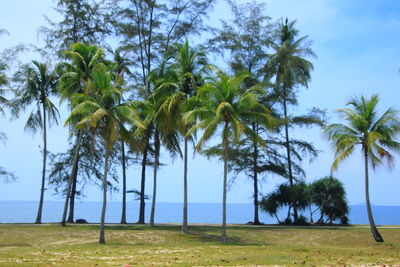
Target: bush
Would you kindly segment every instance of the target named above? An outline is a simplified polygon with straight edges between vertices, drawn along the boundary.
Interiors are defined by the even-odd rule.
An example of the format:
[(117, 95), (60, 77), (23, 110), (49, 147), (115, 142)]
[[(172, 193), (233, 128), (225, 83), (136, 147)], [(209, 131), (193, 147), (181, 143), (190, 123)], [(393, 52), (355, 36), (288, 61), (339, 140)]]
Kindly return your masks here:
[(332, 223), (336, 220), (340, 220), (341, 223), (346, 224), (348, 223), (348, 219), (347, 215), (349, 210), (348, 205), (346, 200), (345, 191), (342, 183), (337, 179), (331, 176), (329, 176), (311, 183), (310, 188), (311, 202), (318, 208), (321, 215), (317, 223)]
[[(303, 182), (295, 184), (292, 189), (289, 184), (282, 184), (274, 191), (266, 196), (263, 197), (259, 204), (260, 208), (271, 216), (275, 216), (278, 222), (278, 223), (282, 224), (282, 221), (278, 218), (277, 214), (280, 209), (285, 207), (289, 209), (287, 217), (283, 221), (284, 224), (293, 224), (293, 214), (290, 212), (292, 208), (292, 202), (293, 196), (296, 200), (296, 203), (298, 210), (302, 210), (309, 206), (310, 200), (308, 186)], [(302, 224), (306, 224), (306, 219), (304, 216), (301, 222), (299, 217), (297, 224), (301, 223)]]

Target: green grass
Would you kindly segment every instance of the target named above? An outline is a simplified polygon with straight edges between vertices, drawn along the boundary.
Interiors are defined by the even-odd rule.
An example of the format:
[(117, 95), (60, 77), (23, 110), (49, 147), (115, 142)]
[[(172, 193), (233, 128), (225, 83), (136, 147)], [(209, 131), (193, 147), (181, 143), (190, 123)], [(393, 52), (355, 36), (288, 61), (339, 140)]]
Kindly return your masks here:
[(400, 229), (380, 229), (386, 243), (375, 243), (372, 238), (369, 229), (347, 228), (334, 229), (261, 227), (238, 227), (232, 226), (228, 228), (228, 244), (219, 243), (220, 228), (216, 227), (191, 227), (189, 235), (181, 235), (179, 226), (160, 226), (152, 228), (147, 226), (107, 226), (106, 231), (106, 245), (98, 245), (98, 226), (94, 225), (61, 227), (57, 225), (0, 225), (0, 266), (124, 266), (128, 264), (132, 266), (170, 265), (175, 266), (238, 266), (275, 265), (331, 266), (360, 265), (373, 266), (383, 264), (395, 265), (400, 264)]

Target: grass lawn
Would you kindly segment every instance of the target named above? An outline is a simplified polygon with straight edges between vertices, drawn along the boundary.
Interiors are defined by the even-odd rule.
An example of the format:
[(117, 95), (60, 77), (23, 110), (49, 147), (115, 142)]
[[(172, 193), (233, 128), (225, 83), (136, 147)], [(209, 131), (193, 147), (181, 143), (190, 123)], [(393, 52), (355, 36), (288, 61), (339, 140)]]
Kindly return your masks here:
[(158, 226), (153, 228), (146, 226), (106, 226), (106, 245), (98, 245), (98, 226), (94, 225), (62, 227), (58, 225), (0, 225), (0, 266), (123, 266), (127, 265), (136, 266), (166, 265), (177, 266), (254, 266), (258, 265), (309, 266), (343, 266), (347, 265), (366, 266), (400, 265), (400, 229), (380, 229), (386, 243), (374, 243), (369, 229), (352, 228), (328, 229), (315, 228), (247, 227), (228, 226), (228, 244), (221, 244), (219, 240), (220, 228), (199, 226), (190, 228), (190, 235), (181, 235), (179, 226)]

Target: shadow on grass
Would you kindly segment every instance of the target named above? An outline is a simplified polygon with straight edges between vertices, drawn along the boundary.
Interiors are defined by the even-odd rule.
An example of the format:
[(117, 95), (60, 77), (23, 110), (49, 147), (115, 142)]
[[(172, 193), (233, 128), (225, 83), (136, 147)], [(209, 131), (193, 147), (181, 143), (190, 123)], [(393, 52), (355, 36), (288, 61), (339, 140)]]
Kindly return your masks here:
[[(216, 243), (219, 245), (242, 246), (265, 246), (270, 244), (263, 242), (258, 242), (249, 238), (240, 236), (236, 234), (230, 233), (231, 228), (229, 227), (227, 230), (227, 243), (223, 244), (221, 241), (221, 229), (213, 227), (212, 228), (208, 227), (190, 227), (188, 236), (192, 237), (194, 241), (208, 243), (211, 245), (216, 245)], [(238, 228), (241, 230), (243, 229)]]
[[(181, 234), (181, 225), (160, 225), (152, 226), (140, 224), (129, 224), (127, 225), (109, 224), (105, 226), (106, 232), (112, 232), (125, 231), (133, 233), (136, 232), (158, 232), (161, 236), (163, 231), (168, 232), (168, 240), (165, 244), (169, 243), (174, 244), (184, 242), (189, 242), (193, 244), (198, 243), (213, 245), (222, 245), (221, 240), (221, 226), (213, 226), (193, 225), (189, 226), (189, 234)], [(267, 239), (261, 239), (256, 237), (258, 236), (265, 235), (261, 233), (264, 232), (266, 237), (275, 232), (285, 232), (293, 234), (298, 230), (311, 230), (315, 231), (328, 230), (340, 231), (343, 230), (347, 231), (347, 228), (342, 228), (304, 227), (300, 226), (286, 227), (282, 227), (277, 225), (277, 226), (260, 227), (258, 226), (228, 226), (227, 231), (228, 241), (227, 245), (240, 246), (265, 246), (270, 245)], [(89, 224), (87, 225), (68, 225), (66, 229), (77, 229), (95, 231), (99, 230), (99, 224)], [(148, 242), (140, 242), (134, 245), (144, 245)], [(117, 243), (111, 243), (114, 245), (127, 245)]]
[[(195, 242), (208, 243), (211, 245), (223, 245), (221, 242), (221, 228), (213, 226), (212, 227), (206, 226), (189, 226), (189, 234), (181, 234), (181, 226), (177, 225), (169, 225), (153, 226), (153, 227), (146, 225), (105, 225), (105, 231), (138, 231), (136, 232), (145, 231), (165, 231), (174, 234), (176, 240), (185, 240), (185, 242), (190, 242), (197, 243)], [(227, 245), (250, 246), (263, 246), (268, 245), (264, 242), (259, 242), (252, 240), (248, 238), (244, 238), (240, 236), (240, 231), (244, 233), (249, 230), (248, 228), (236, 227), (228, 227), (227, 230), (228, 231), (227, 236), (228, 240)], [(86, 225), (81, 227), (90, 230), (99, 230), (99, 225)], [(231, 230), (239, 230), (239, 237), (237, 232), (234, 234), (228, 232)], [(123, 245), (116, 243), (111, 243), (114, 245)], [(145, 242), (141, 245), (147, 244)]]

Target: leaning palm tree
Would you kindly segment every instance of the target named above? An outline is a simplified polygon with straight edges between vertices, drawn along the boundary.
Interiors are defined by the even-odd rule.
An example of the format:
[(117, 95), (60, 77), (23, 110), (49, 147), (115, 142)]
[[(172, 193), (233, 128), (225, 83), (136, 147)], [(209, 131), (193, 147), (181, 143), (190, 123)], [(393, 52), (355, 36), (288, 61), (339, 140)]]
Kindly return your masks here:
[(30, 114), (25, 125), (25, 130), (35, 133), (39, 130), (42, 130), (43, 136), (43, 150), (42, 175), (40, 195), (39, 206), (35, 223), (40, 224), (42, 220), (42, 214), (45, 186), (47, 151), (47, 122), (50, 124), (54, 122), (57, 123), (59, 116), (58, 111), (54, 104), (50, 100), (49, 96), (56, 94), (56, 92), (58, 77), (54, 72), (50, 70), (48, 65), (33, 60), (33, 66), (29, 65), (24, 65), (15, 75), (14, 80), (21, 85), (16, 91), (16, 97), (13, 102), (13, 103), (17, 110), (25, 110), (28, 106), (35, 105), (35, 107)]
[(106, 210), (107, 194), (107, 180), (109, 165), (109, 159), (113, 146), (119, 137), (119, 133), (123, 130), (124, 123), (131, 123), (140, 127), (145, 127), (140, 122), (134, 109), (127, 103), (120, 103), (121, 91), (112, 84), (112, 74), (108, 72), (106, 66), (101, 63), (93, 69), (92, 85), (95, 92), (92, 96), (85, 94), (74, 94), (72, 100), (75, 106), (65, 124), (70, 124), (74, 125), (76, 129), (88, 128), (92, 128), (96, 130), (104, 141), (105, 147), (104, 164), (103, 187), (103, 203), (101, 216), (99, 244), (105, 244), (104, 226)]
[(203, 79), (202, 76), (211, 69), (207, 61), (205, 53), (190, 47), (187, 38), (184, 44), (175, 44), (169, 57), (172, 62), (170, 68), (174, 71), (175, 80), (172, 82), (167, 82), (158, 88), (159, 94), (167, 95), (161, 109), (169, 113), (171, 118), (174, 118), (176, 126), (184, 137), (184, 169), (183, 173), (184, 187), (183, 214), (182, 229), (182, 233), (188, 233), (188, 222), (187, 218), (188, 210), (187, 178), (188, 174), (188, 144), (191, 137), (187, 132), (190, 126), (182, 120), (180, 118), (183, 111), (184, 113), (184, 104), (188, 98), (195, 95), (198, 87), (201, 85)]
[(189, 105), (192, 105), (193, 109), (184, 114), (185, 121), (190, 122), (198, 121), (195, 125), (190, 128), (186, 135), (194, 133), (198, 129), (203, 129), (203, 134), (196, 146), (196, 150), (201, 150), (205, 142), (215, 135), (220, 128), (222, 132), (223, 161), (224, 165), (223, 188), (222, 230), (222, 242), (226, 243), (226, 206), (227, 184), (229, 153), (231, 145), (231, 140), (238, 142), (241, 135), (246, 134), (257, 137), (247, 123), (249, 119), (257, 119), (261, 122), (271, 126), (271, 120), (268, 114), (268, 110), (259, 103), (258, 98), (262, 90), (253, 87), (243, 92), (241, 89), (244, 80), (250, 76), (245, 73), (240, 73), (232, 77), (220, 71), (214, 79), (200, 87), (197, 95), (189, 101)]
[[(84, 93), (92, 95), (91, 86), (92, 73), (95, 67), (102, 61), (103, 50), (95, 46), (89, 46), (81, 43), (77, 43), (72, 45), (70, 49), (65, 51), (65, 56), (72, 62), (59, 65), (59, 70), (62, 74), (58, 85), (62, 100), (67, 99), (70, 103), (70, 108), (74, 107), (70, 99), (73, 94), (78, 93)], [(61, 222), (62, 227), (66, 225), (68, 206), (68, 200), (71, 198), (71, 203), (72, 204), (74, 196), (71, 196), (71, 191), (73, 185), (77, 180), (79, 153), (83, 138), (84, 130), (78, 130), (75, 143), (75, 149), (73, 159), (72, 167), (67, 187), (63, 212)], [(73, 209), (71, 204), (68, 221), (73, 223)]]
[[(289, 125), (288, 112), (288, 104), (293, 104), (297, 103), (294, 88), (299, 85), (307, 86), (310, 79), (313, 66), (311, 62), (304, 58), (308, 56), (316, 56), (307, 43), (308, 36), (304, 36), (297, 39), (298, 31), (295, 27), (296, 20), (290, 21), (286, 19), (279, 24), (277, 31), (277, 41), (270, 44), (274, 52), (269, 57), (264, 69), (266, 74), (265, 77), (268, 80), (275, 76), (275, 89), (280, 96), (284, 115), (286, 122), (284, 126), (285, 130), (285, 136), (289, 184), (293, 188), (294, 179), (292, 167), (292, 157), (290, 147)], [(292, 206), (293, 204), (294, 218), (296, 223), (298, 220), (298, 214), (295, 200), (293, 196)]]
[(371, 209), (369, 194), (369, 163), (371, 163), (373, 169), (382, 164), (385, 158), (388, 162), (390, 167), (393, 163), (393, 156), (390, 151), (400, 152), (400, 143), (395, 140), (400, 132), (399, 112), (390, 108), (379, 117), (377, 113), (377, 106), (379, 99), (377, 95), (372, 95), (370, 99), (353, 97), (347, 104), (350, 108), (339, 109), (338, 112), (341, 118), (345, 120), (348, 124), (333, 124), (326, 126), (323, 132), (326, 137), (330, 140), (335, 150), (335, 158), (332, 167), (332, 171), (336, 170), (342, 161), (351, 155), (357, 144), (361, 145), (361, 149), (364, 160), (365, 174), (365, 193), (367, 210), (371, 231), (376, 242), (383, 242), (383, 239), (376, 228)]

